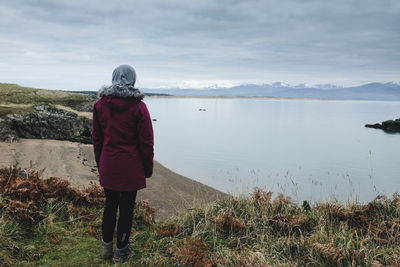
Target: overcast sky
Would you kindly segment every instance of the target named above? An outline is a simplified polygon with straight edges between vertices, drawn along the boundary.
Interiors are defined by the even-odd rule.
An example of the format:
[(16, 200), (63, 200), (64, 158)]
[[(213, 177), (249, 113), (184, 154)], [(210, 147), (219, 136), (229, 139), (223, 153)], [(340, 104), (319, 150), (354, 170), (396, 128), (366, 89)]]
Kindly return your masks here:
[(268, 83), (280, 81), (292, 84), (305, 83), (309, 84), (328, 83), (339, 85), (355, 85), (375, 81), (381, 82), (400, 81), (400, 0), (394, 0), (242, 0), (203, 0), (199, 1), (177, 0), (143, 1), (69, 0), (0, 0), (0, 82), (9, 82), (32, 87), (69, 90), (97, 90), (102, 84), (110, 84), (112, 69), (121, 64), (130, 64), (137, 70), (139, 87), (147, 88), (179, 86), (184, 87), (200, 87), (213, 85), (228, 86), (243, 83)]

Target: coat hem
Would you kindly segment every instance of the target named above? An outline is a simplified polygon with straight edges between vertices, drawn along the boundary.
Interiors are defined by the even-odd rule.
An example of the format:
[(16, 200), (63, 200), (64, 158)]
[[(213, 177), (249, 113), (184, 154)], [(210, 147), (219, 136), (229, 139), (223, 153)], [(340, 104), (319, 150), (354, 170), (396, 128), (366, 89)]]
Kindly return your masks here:
[(140, 186), (141, 187), (129, 188), (125, 187), (122, 189), (117, 187), (113, 187), (101, 185), (104, 189), (115, 191), (127, 191), (125, 192), (132, 191), (136, 191), (146, 188), (146, 185)]

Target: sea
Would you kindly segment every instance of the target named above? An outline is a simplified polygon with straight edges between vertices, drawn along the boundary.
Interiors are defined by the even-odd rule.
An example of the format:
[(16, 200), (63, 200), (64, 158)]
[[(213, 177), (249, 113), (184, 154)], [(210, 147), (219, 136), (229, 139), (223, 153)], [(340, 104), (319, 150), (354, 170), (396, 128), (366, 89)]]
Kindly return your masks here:
[(152, 118), (155, 137), (155, 159), (173, 171), (227, 193), (239, 196), (251, 194), (255, 188), (283, 194), (298, 202), (305, 200), (313, 202), (332, 201), (367, 202), (379, 195), (391, 196), (394, 192), (400, 192), (400, 134), (388, 134), (381, 130), (363, 127), (368, 123), (379, 123), (385, 120), (400, 118), (400, 102), (315, 100), (252, 98), (200, 98), (146, 97), (145, 102)]

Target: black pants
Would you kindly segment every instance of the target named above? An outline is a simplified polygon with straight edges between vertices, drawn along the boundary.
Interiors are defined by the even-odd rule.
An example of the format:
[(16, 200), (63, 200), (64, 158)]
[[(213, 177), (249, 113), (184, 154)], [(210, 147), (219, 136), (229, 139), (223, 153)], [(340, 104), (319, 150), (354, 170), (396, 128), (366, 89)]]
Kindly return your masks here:
[(135, 203), (137, 191), (116, 191), (104, 189), (106, 198), (106, 201), (104, 209), (102, 225), (103, 241), (108, 243), (112, 241), (115, 229), (117, 210), (119, 206), (119, 215), (117, 229), (117, 248), (124, 248), (129, 242), (129, 238), (132, 226), (133, 214)]

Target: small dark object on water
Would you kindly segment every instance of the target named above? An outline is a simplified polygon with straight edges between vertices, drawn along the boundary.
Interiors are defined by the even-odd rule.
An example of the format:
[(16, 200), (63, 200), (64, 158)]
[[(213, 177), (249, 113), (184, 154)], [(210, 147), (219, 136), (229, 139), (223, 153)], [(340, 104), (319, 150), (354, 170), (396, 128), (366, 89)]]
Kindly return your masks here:
[(400, 133), (400, 119), (395, 119), (397, 120), (391, 120), (385, 121), (380, 124), (379, 123), (373, 124), (366, 124), (365, 127), (370, 128), (381, 129), (386, 132), (389, 133)]
[(206, 109), (199, 109), (199, 111), (206, 111)]
[(157, 119), (152, 119), (152, 121), (157, 121)]

